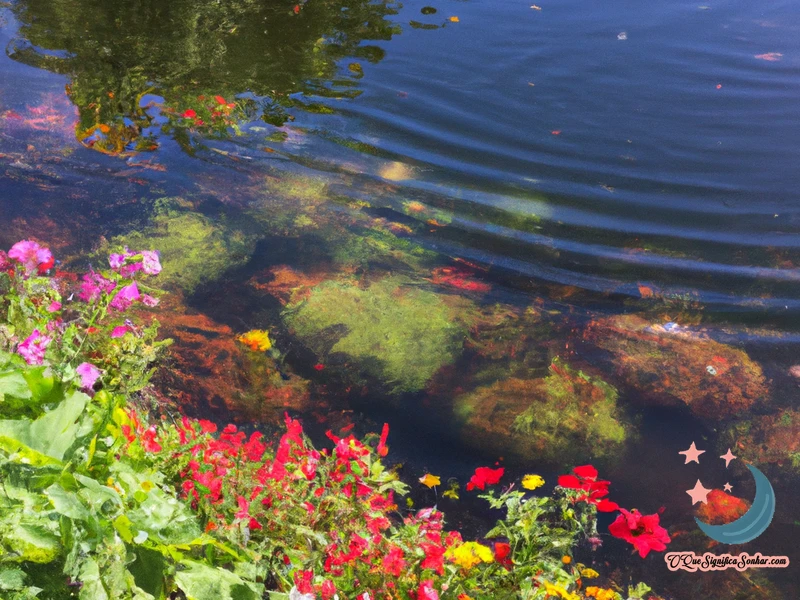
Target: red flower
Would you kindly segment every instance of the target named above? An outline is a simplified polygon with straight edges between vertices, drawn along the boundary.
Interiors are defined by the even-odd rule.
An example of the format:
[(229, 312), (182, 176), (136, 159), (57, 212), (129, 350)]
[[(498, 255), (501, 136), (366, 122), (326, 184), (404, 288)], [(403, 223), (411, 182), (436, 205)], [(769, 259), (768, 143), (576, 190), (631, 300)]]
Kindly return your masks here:
[(467, 492), (477, 488), (481, 490), (485, 490), (486, 485), (498, 484), (504, 473), (504, 468), (493, 469), (486, 467), (480, 467), (475, 470), (475, 472), (466, 486)]
[(643, 515), (636, 510), (629, 511), (620, 508), (621, 513), (609, 527), (609, 531), (613, 536), (624, 540), (630, 543), (638, 550), (641, 557), (645, 558), (651, 550), (662, 551), (666, 549), (666, 545), (671, 541), (666, 529), (659, 525), (660, 518), (658, 514)]
[(222, 104), (223, 105), (227, 103), (226, 99), (223, 97), (219, 95), (216, 95), (214, 98), (218, 104)]
[(511, 568), (513, 563), (510, 557), (511, 551), (511, 546), (505, 542), (497, 542), (494, 547), (494, 558), (497, 563), (507, 568)]
[(388, 454), (388, 450), (386, 446), (386, 442), (388, 437), (389, 431), (389, 427), (388, 423), (384, 423), (382, 431), (379, 442), (376, 449), (377, 453), (380, 457), (384, 457)]
[(382, 561), (382, 567), (385, 572), (396, 577), (400, 577), (405, 571), (406, 567), (406, 563), (402, 549), (397, 546), (392, 545)]
[(604, 498), (608, 493), (608, 487), (611, 481), (598, 480), (598, 471), (590, 465), (576, 467), (573, 471), (574, 475), (561, 475), (558, 480), (558, 485), (564, 488), (581, 490), (585, 492), (577, 497), (577, 501), (584, 501), (596, 505), (598, 511), (603, 512), (612, 512), (619, 509), (619, 505)]
[(437, 592), (433, 586), (433, 580), (425, 580), (421, 582), (417, 595), (417, 600), (439, 600), (439, 596)]
[(322, 584), (320, 588), (320, 593), (323, 600), (331, 600), (336, 593), (336, 587), (333, 581), (326, 579)]
[(192, 109), (187, 109), (181, 116), (184, 118), (195, 118), (197, 115), (196, 111)]
[(314, 594), (313, 579), (313, 571), (297, 571), (294, 575), (294, 581), (298, 591), (302, 594)]
[(438, 544), (425, 542), (421, 542), (420, 545), (425, 554), (425, 558), (420, 565), (422, 569), (430, 569), (435, 571), (441, 576), (444, 572), (444, 566), (443, 557), (445, 550), (443, 547)]
[(315, 364), (313, 368), (318, 371), (322, 371), (325, 367), (323, 364), (319, 363), (317, 364)]

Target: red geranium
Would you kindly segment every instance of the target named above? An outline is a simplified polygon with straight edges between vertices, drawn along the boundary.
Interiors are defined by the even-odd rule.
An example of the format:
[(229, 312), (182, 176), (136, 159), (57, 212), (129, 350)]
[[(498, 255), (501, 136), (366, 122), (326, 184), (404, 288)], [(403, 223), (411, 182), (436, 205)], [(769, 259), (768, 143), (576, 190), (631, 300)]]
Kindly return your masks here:
[(610, 533), (614, 536), (630, 543), (638, 550), (641, 557), (645, 558), (651, 550), (662, 551), (666, 549), (666, 545), (671, 541), (666, 529), (659, 525), (660, 518), (658, 514), (643, 515), (636, 510), (629, 511), (625, 509), (620, 509), (621, 514), (617, 518), (609, 527)]
[(511, 546), (506, 542), (497, 542), (494, 546), (494, 557), (496, 562), (509, 570), (513, 564), (510, 557), (511, 551)]
[(612, 512), (619, 509), (619, 505), (605, 498), (608, 494), (608, 488), (610, 481), (602, 480), (598, 480), (598, 473), (597, 469), (590, 465), (580, 466), (575, 468), (572, 475), (561, 475), (558, 480), (558, 485), (564, 488), (581, 490), (585, 492), (577, 497), (577, 501), (584, 501), (596, 505), (598, 511), (603, 512)]
[(504, 473), (504, 468), (493, 469), (486, 467), (480, 467), (475, 470), (475, 472), (466, 486), (467, 492), (477, 488), (481, 490), (485, 490), (486, 485), (498, 484)]

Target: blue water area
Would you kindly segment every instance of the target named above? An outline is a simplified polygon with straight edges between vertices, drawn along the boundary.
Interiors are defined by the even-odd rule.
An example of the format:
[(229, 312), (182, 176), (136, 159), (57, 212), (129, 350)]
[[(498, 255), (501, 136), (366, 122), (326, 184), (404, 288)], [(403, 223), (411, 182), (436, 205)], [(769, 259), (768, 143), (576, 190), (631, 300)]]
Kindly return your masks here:
[[(663, 505), (682, 545), (681, 528), (695, 527), (685, 492), (699, 475), (710, 482), (726, 475), (709, 465), (689, 474), (676, 453), (694, 440), (714, 454), (732, 420), (744, 425), (797, 409), (800, 355), (800, 11), (795, 1), (696, 0), (607, 2), (492, 0), (309, 0), (296, 5), (279, 2), (16, 0), (0, 8), (0, 165), (0, 248), (30, 235), (49, 244), (68, 265), (86, 266), (109, 239), (151, 226), (157, 199), (171, 198), (233, 240), (251, 240), (247, 256), (195, 287), (173, 289), (186, 307), (238, 332), (266, 326), (286, 351), (285, 369), (309, 379), (326, 402), (317, 409), (349, 415), (368, 430), (385, 419), (393, 423), (393, 454), (413, 474), (431, 469), (463, 477), (480, 461), (496, 461), (501, 453), (470, 442), (453, 422), (452, 401), (468, 387), (545, 376), (555, 355), (613, 382), (636, 430), (620, 460), (606, 465), (620, 501), (652, 511)], [(286, 299), (269, 287), (276, 268), (287, 266), (317, 282), (346, 275), (367, 283), (384, 276), (403, 276), (421, 289), (444, 286), (484, 310), (533, 311), (541, 318), (467, 343), (464, 355), (398, 404), (386, 380), (358, 395), (335, 359), (315, 370), (321, 354), (280, 324)], [(660, 336), (666, 365), (703, 384), (725, 374), (730, 354), (695, 363), (668, 340), (701, 341), (745, 352), (761, 372), (769, 395), (754, 406), (716, 420), (673, 405), (645, 402), (658, 372), (631, 383), (624, 360), (597, 337)], [(604, 558), (630, 563), (628, 572), (662, 583), (678, 597), (758, 598), (798, 596), (800, 582), (794, 569), (769, 572), (768, 593), (751, 580), (735, 589), (703, 573), (694, 588), (655, 559), (642, 566), (611, 545)], [(797, 451), (769, 461), (778, 506), (773, 524), (748, 550), (796, 556)], [(760, 456), (774, 456), (769, 444), (800, 444), (800, 429), (772, 431), (745, 440), (763, 445)], [(530, 456), (508, 460), (510, 470), (557, 475), (553, 464)], [(228, 418), (236, 410), (206, 397), (187, 410)], [(525, 360), (502, 354), (508, 336), (528, 339)], [(742, 497), (752, 498), (754, 484), (743, 466), (736, 476)], [(633, 335), (619, 318), (627, 314), (648, 325)]]

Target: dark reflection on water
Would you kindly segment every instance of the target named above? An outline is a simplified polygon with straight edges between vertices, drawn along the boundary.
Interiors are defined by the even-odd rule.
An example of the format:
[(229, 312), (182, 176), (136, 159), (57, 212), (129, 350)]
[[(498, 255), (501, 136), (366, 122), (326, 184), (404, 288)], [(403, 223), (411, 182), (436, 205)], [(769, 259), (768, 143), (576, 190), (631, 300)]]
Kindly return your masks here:
[[(0, 248), (31, 235), (49, 243), (65, 261), (83, 265), (104, 242), (133, 231), (153, 232), (167, 213), (221, 240), (227, 260), (201, 280), (176, 278), (176, 310), (200, 313), (214, 321), (208, 352), (229, 352), (235, 334), (256, 327), (268, 328), (283, 356), (283, 376), (309, 384), (310, 402), (290, 406), (324, 427), (354, 418), (367, 430), (384, 419), (393, 423), (393, 455), (412, 475), (423, 469), (464, 479), (476, 464), (494, 462), (501, 453), (469, 438), (454, 422), (459, 394), (518, 378), (520, 394), (547, 375), (554, 356), (615, 384), (631, 435), (618, 460), (604, 464), (620, 503), (650, 512), (661, 506), (680, 543), (703, 543), (679, 535), (694, 526), (684, 491), (698, 476), (720, 487), (722, 475), (710, 465), (688, 475), (677, 453), (694, 440), (713, 457), (730, 424), (768, 423), (763, 436), (745, 437), (775, 478), (779, 512), (769, 533), (745, 549), (795, 557), (797, 461), (800, 430), (779, 423), (797, 406), (798, 381), (788, 370), (800, 362), (800, 184), (796, 163), (800, 148), (800, 14), (792, 2), (671, 3), (588, 5), (571, 0), (535, 10), (527, 2), (453, 1), (393, 4), (355, 0), (293, 2), (110, 2), (25, 0), (3, 12), (0, 113)], [(364, 380), (353, 383), (353, 359), (294, 336), (283, 311), (290, 285), (312, 287), (327, 278), (370, 284), (393, 277), (407, 277), (407, 289), (435, 292), (473, 318), (462, 353), (421, 388), (396, 394), (374, 374), (381, 362), (363, 360)], [(612, 342), (629, 336), (664, 360), (664, 368), (644, 373), (659, 384), (661, 372), (714, 386), (737, 347), (762, 370), (769, 397), (725, 421), (643, 402), (649, 384), (644, 376), (633, 385)], [(659, 558), (640, 564), (611, 542), (604, 557), (687, 598), (778, 598), (758, 579), (734, 590), (706, 575), (669, 576)], [(176, 368), (196, 396), (188, 411), (254, 421), (271, 416), (252, 404), (258, 379), (230, 371), (220, 379), (198, 353), (195, 373), (240, 392), (243, 408), (204, 391), (181, 362)], [(538, 455), (514, 456), (511, 448), (505, 460), (512, 474), (537, 470), (551, 482), (562, 469)], [(217, 95), (236, 106), (208, 127), (182, 115)], [(796, 570), (769, 573), (785, 598), (798, 597)], [(191, 325), (168, 323), (179, 335), (204, 331), (209, 324), (186, 317)], [(676, 334), (697, 344), (697, 359), (670, 342)], [(743, 498), (752, 494), (747, 477), (736, 470), (733, 480)], [(466, 511), (457, 517), (479, 532), (482, 524)], [(619, 315), (633, 315), (644, 328), (635, 330)], [(98, 132), (120, 143), (89, 143)], [(725, 386), (731, 405), (740, 400), (735, 388)], [(604, 459), (590, 446), (585, 462)]]

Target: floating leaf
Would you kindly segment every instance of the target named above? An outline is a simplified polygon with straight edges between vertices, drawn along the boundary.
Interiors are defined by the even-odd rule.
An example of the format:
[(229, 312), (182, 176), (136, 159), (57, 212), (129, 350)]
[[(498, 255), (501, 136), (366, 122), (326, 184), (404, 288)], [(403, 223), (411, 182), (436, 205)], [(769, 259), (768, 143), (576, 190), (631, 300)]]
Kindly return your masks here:
[(439, 476), (436, 476), (428, 473), (419, 479), (420, 483), (430, 488), (436, 486), (441, 485), (441, 481)]

